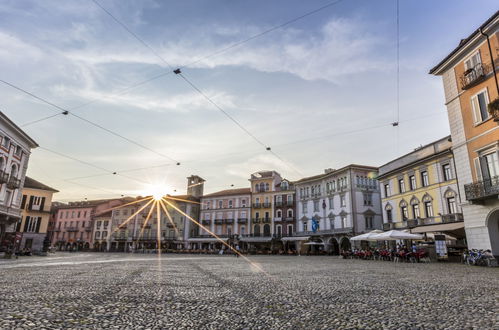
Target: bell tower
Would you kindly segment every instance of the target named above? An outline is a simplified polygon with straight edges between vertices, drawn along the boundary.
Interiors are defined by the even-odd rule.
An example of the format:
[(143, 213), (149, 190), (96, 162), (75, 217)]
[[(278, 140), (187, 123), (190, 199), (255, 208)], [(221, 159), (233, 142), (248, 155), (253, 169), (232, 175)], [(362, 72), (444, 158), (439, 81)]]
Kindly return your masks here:
[(187, 195), (190, 196), (199, 198), (203, 196), (204, 183), (205, 181), (204, 179), (196, 175), (192, 175), (189, 177), (187, 177), (188, 181), (187, 188)]

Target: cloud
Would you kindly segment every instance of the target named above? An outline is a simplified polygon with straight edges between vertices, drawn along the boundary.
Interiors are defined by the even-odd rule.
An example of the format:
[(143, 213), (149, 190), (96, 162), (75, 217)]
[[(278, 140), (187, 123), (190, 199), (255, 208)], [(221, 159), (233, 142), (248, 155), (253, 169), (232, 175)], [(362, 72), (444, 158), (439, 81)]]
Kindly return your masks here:
[(286, 160), (286, 164), (276, 157), (270, 154), (260, 154), (244, 161), (235, 163), (229, 164), (225, 166), (225, 170), (227, 174), (240, 178), (248, 178), (250, 174), (258, 171), (267, 170), (275, 170), (281, 173), (291, 173), (294, 167), (294, 165)]

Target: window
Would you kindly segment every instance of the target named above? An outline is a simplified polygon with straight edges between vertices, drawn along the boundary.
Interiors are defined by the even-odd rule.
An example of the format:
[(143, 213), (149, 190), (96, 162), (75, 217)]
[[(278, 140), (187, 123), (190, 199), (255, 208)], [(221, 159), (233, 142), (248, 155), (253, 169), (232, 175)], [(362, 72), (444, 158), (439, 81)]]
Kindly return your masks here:
[(95, 239), (99, 239), (100, 237), (100, 232), (98, 231), (96, 231), (95, 235)]
[(81, 214), (81, 211), (78, 211), (78, 213), (77, 217), (80, 218)]
[(259, 219), (260, 218), (259, 213), (260, 212), (256, 212), (255, 215), (256, 219)]
[(276, 214), (277, 218), (282, 218), (282, 211), (281, 210), (277, 210)]
[(372, 229), (373, 227), (373, 217), (371, 216), (366, 216), (365, 219), (365, 225), (366, 229)]
[(421, 174), (421, 178), (422, 186), (425, 187), (429, 185), (429, 183), (428, 172), (426, 171), (422, 171)]
[(246, 218), (246, 211), (241, 211), (240, 216), (242, 218)]
[(333, 197), (330, 197), (329, 200), (329, 208), (332, 209), (334, 208), (334, 201)]
[(218, 208), (223, 208), (223, 201), (219, 201), (218, 204)]
[(427, 218), (432, 217), (433, 217), (433, 212), (432, 203), (431, 201), (427, 201), (425, 202), (424, 203), (426, 216)]
[(6, 136), (4, 136), (2, 140), (2, 146), (7, 149), (9, 149), (10, 142), (10, 138)]
[(103, 226), (104, 224), (104, 229), (107, 229), (109, 221), (105, 220), (107, 221), (104, 221)]
[(292, 209), (288, 209), (287, 214), (288, 218), (292, 218), (293, 216), (293, 210)]
[(87, 213), (87, 211), (84, 211), (84, 215), (83, 215), (86, 219)]
[(209, 213), (205, 213), (205, 220), (210, 220), (210, 214)]
[(488, 103), (489, 103), (488, 99), (488, 95), (486, 90), (484, 90), (479, 93), (471, 97), (472, 108), (474, 119), (475, 124), (477, 124), (486, 120), (489, 118), (489, 114), (487, 108)]
[[(480, 157), (479, 158), (479, 164), (477, 164), (477, 171), (479, 174), (479, 179), (489, 179), (494, 177), (499, 176), (499, 163), (498, 156), (497, 152), (493, 152)], [(479, 170), (481, 166), (481, 171)]]
[(450, 179), (452, 178), (450, 164), (444, 164), (442, 167), (444, 181), (452, 180)]
[(74, 218), (76, 213), (77, 212), (73, 211), (72, 212), (71, 218)]
[(307, 202), (303, 202), (302, 205), (302, 209), (303, 213), (307, 213), (308, 212), (307, 207)]
[(419, 204), (414, 204), (413, 203), (412, 208), (414, 219), (419, 218), (420, 218), (420, 213)]
[(293, 195), (287, 195), (287, 203), (288, 205), (292, 205), (293, 201)]
[(390, 190), (390, 186), (389, 184), (385, 184), (384, 187), (385, 197), (389, 197), (391, 194)]
[(340, 198), (340, 203), (341, 207), (346, 207), (346, 200), (345, 195), (341, 195)]
[(393, 220), (392, 213), (392, 210), (391, 209), (387, 209), (386, 212), (387, 218), (387, 220), (390, 224)]
[(370, 206), (374, 205), (372, 203), (372, 194), (370, 193), (364, 193), (364, 205), (366, 206)]
[(267, 210), (265, 213), (265, 219), (269, 219), (270, 218), (269, 213)]
[(269, 191), (269, 183), (266, 183), (265, 186), (265, 191)]
[(102, 233), (102, 237), (103, 239), (107, 238), (107, 231), (103, 231)]
[(242, 207), (246, 207), (246, 199), (242, 199), (242, 203), (241, 201), (242, 204)]
[(401, 193), (405, 193), (406, 190), (405, 189), (404, 179), (400, 179), (398, 180), (399, 186), (399, 192)]
[(97, 228), (100, 228), (102, 223), (102, 221), (97, 221)]
[(409, 215), (408, 214), (408, 210), (407, 203), (403, 200), (399, 204), (402, 218), (404, 221), (408, 219)]
[(314, 212), (319, 212), (319, 202), (320, 201), (316, 200), (313, 202), (314, 208)]
[(229, 208), (232, 208), (233, 206), (233, 201), (231, 200), (229, 200), (228, 203)]
[(417, 187), (417, 185), (415, 175), (411, 175), (409, 178), (410, 184), (410, 188), (411, 190), (415, 190)]
[(308, 222), (304, 221), (306, 222), (303, 222), (303, 231), (308, 231)]
[(448, 210), (448, 213), (451, 214), (457, 213), (457, 211), (455, 197), (450, 197), (446, 198)]
[(347, 221), (347, 217), (345, 216), (341, 216), (342, 229), (343, 228), (347, 228), (348, 224)]

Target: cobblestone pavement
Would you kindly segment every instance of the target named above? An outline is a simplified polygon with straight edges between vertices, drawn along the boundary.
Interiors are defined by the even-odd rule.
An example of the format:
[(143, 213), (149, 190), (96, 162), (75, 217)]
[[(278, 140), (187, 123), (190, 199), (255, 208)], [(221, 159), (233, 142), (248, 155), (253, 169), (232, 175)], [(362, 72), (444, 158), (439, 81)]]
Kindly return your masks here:
[(345, 260), (334, 257), (261, 256), (250, 258), (267, 272), (262, 273), (242, 259), (228, 256), (182, 255), (163, 255), (160, 260), (156, 255), (104, 254), (71, 254), (60, 253), (49, 257), (24, 257), (17, 260), (0, 260), (0, 329), (26, 328), (49, 329), (57, 328), (174, 329), (324, 329), (355, 328), (390, 329), (495, 329), (499, 328), (499, 269), (440, 263), (426, 264), (398, 264), (380, 261)]

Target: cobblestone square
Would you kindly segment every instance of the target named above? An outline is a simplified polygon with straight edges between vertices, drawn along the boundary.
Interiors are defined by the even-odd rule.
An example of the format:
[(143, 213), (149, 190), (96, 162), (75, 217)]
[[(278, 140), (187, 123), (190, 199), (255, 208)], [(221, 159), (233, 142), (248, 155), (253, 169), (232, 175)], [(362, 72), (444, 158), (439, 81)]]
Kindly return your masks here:
[(15, 260), (0, 260), (1, 285), (0, 329), (28, 328), (45, 329), (69, 328), (164, 329), (336, 329), (342, 328), (384, 329), (493, 329), (498, 327), (499, 269), (475, 267), (449, 263), (415, 264), (357, 260), (345, 260), (334, 257), (259, 256), (250, 258), (267, 273), (260, 272), (243, 259), (229, 256), (195, 255), (175, 255), (111, 254), (82, 253), (78, 254), (59, 253), (49, 257), (26, 257)]

